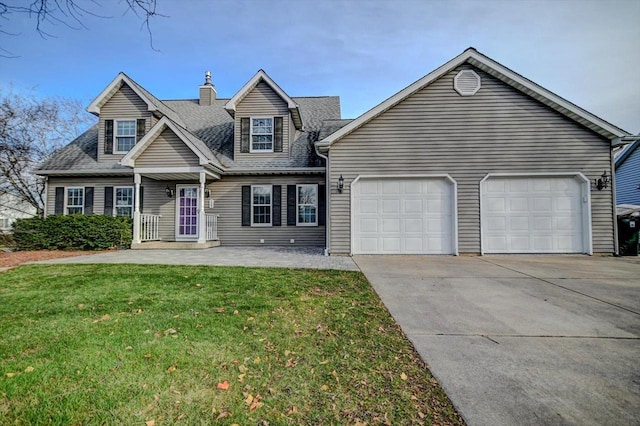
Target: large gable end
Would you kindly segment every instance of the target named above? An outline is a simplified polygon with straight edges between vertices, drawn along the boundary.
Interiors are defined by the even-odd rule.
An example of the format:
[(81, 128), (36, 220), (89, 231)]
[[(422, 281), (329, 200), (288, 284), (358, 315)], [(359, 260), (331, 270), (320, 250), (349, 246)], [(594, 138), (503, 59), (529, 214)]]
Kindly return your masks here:
[(246, 96), (262, 82), (267, 85), (286, 103), (296, 129), (303, 130), (303, 123), (299, 105), (290, 97), (268, 76), (264, 70), (259, 70), (225, 105), (225, 109), (234, 117), (238, 105)]

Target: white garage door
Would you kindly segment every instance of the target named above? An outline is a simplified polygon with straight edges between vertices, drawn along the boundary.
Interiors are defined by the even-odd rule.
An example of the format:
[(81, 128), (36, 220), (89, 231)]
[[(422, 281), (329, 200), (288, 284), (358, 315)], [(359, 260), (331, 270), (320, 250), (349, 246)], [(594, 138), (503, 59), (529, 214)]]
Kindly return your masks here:
[(454, 235), (454, 185), (448, 178), (361, 178), (352, 185), (353, 197), (353, 254), (455, 254)]
[(483, 253), (587, 253), (587, 245), (585, 241), (586, 217), (582, 209), (586, 209), (586, 193), (583, 200), (583, 182), (573, 177), (491, 177), (481, 183), (482, 203), (481, 210)]

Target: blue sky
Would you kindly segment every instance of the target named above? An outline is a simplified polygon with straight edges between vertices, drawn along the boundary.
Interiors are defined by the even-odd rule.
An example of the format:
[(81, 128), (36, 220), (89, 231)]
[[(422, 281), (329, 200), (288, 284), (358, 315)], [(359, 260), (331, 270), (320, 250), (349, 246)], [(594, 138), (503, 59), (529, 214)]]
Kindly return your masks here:
[(44, 28), (54, 36), (44, 40), (35, 30), (35, 21), (27, 16), (13, 15), (9, 20), (0, 22), (1, 30), (19, 35), (0, 34), (0, 46), (20, 57), (9, 59), (0, 57), (0, 88), (12, 85), (19, 90), (32, 88), (39, 94), (80, 98), (87, 104), (122, 70), (161, 99), (195, 98), (205, 70), (211, 70), (219, 97), (230, 97), (262, 67), (290, 96), (340, 95), (343, 118), (355, 118), (471, 46), (495, 60), (570, 101), (628, 131), (640, 133), (640, 1), (527, 1), (299, 0), (197, 1), (158, 0), (158, 12), (167, 16), (151, 21), (156, 52), (150, 48), (148, 35), (134, 15), (126, 12), (125, 1), (85, 0), (86, 7), (107, 18), (87, 16), (84, 22), (86, 29), (73, 30), (62, 25), (49, 25)]

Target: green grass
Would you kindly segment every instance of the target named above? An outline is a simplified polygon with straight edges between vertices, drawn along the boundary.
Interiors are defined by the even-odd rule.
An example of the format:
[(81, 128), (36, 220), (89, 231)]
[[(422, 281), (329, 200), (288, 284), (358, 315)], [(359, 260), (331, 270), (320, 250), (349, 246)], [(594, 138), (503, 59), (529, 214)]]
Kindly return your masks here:
[[(0, 424), (143, 424), (153, 420), (157, 424), (315, 424), (462, 424), (458, 414), (361, 274), (352, 272), (252, 268), (120, 265), (23, 266), (0, 276)], [(217, 389), (225, 381), (229, 381), (229, 389)]]

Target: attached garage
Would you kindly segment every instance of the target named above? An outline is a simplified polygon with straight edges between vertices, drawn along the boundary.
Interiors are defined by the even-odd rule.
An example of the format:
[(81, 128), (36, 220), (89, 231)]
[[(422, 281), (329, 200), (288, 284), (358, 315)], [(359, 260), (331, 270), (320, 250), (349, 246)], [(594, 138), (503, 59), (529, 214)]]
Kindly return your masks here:
[(590, 181), (580, 174), (553, 176), (517, 176), (489, 175), (480, 183), (481, 199), (481, 213), (482, 253), (591, 253), (591, 238), (589, 190)]
[(352, 254), (457, 254), (456, 217), (456, 185), (454, 180), (447, 176), (406, 176), (402, 177), (359, 177), (351, 184), (353, 217), (352, 226)]

